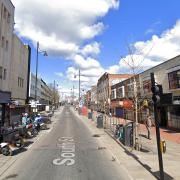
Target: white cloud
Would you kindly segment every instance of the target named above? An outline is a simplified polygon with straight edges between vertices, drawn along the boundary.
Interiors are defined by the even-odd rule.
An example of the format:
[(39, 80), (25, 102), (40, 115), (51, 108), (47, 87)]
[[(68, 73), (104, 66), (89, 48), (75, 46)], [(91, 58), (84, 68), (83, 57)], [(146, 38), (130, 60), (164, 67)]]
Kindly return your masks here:
[(153, 35), (151, 40), (143, 42), (143, 41), (136, 42), (134, 45), (134, 46), (137, 50), (138, 51), (142, 51), (142, 55), (146, 55), (148, 49), (152, 49), (147, 57), (154, 60), (167, 60), (180, 54), (180, 20), (179, 20), (172, 29), (166, 30), (165, 33), (164, 31), (160, 37)]
[[(164, 61), (174, 57), (180, 54), (180, 21), (177, 21), (176, 25), (172, 29), (165, 31), (162, 35), (158, 37), (159, 36), (153, 35), (151, 40), (143, 42), (144, 41), (139, 41), (133, 44), (132, 47), (133, 50), (132, 55), (128, 55), (120, 59), (119, 63), (111, 66), (105, 69), (96, 59), (88, 57), (84, 57), (81, 55), (76, 55), (71, 58), (74, 60), (74, 67), (69, 67), (66, 73), (69, 80), (72, 81), (78, 81), (78, 76), (75, 80), (73, 75), (78, 75), (78, 69), (81, 69), (81, 84), (83, 88), (88, 88), (92, 85), (97, 84), (97, 81), (101, 75), (105, 72), (114, 73), (133, 73), (132, 68), (128, 67), (133, 65), (135, 68), (135, 73), (138, 73), (151, 67), (158, 65)], [(133, 58), (133, 63), (132, 61)]]
[(94, 42), (92, 43), (87, 45), (83, 47), (82, 51), (81, 49), (81, 54), (85, 55), (83, 56), (91, 55), (95, 55), (100, 53), (100, 44), (96, 42)]
[(129, 68), (130, 69), (125, 61), (129, 63), (132, 67), (133, 63), (132, 62), (132, 57), (134, 61), (134, 65), (137, 69), (138, 66), (138, 72), (149, 68), (155, 66), (180, 54), (180, 20), (178, 20), (175, 25), (172, 29), (167, 30), (160, 35), (162, 36), (158, 37), (157, 35), (153, 35), (151, 39), (152, 40), (144, 41), (139, 41), (133, 44), (133, 47), (134, 51), (132, 54), (132, 56), (128, 55), (124, 58), (121, 58), (119, 63), (121, 72), (127, 72)]
[(82, 57), (84, 56), (79, 55), (75, 55), (73, 58), (76, 68), (77, 67), (81, 69), (88, 69), (86, 70), (94, 68), (97, 69), (95, 68), (99, 68), (101, 67), (100, 63), (96, 60), (90, 57), (86, 58)]
[(65, 0), (67, 1), (59, 0), (53, 0), (53, 2), (50, 0), (26, 0), (26, 2), (23, 0), (12, 0), (16, 8), (15, 19), (16, 24), (15, 28), (18, 33), (22, 36), (28, 38), (34, 42), (39, 41), (42, 49), (46, 49), (52, 54), (68, 57), (72, 55), (77, 53), (82, 47), (84, 43), (88, 40), (92, 40), (96, 36), (100, 34), (104, 29), (104, 24), (98, 20), (103, 17), (108, 13), (110, 9), (117, 9), (119, 6), (119, 0)]
[(120, 66), (118, 65), (115, 65), (111, 66), (105, 71), (111, 74), (118, 74), (120, 69)]

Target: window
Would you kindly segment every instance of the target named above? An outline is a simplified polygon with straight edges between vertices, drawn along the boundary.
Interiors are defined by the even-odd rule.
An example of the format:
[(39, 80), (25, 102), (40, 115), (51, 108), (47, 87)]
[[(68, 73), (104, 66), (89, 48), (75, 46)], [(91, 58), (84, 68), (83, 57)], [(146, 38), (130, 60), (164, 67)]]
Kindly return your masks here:
[(7, 76), (7, 70), (5, 68), (4, 71), (3, 80), (6, 80)]
[(3, 11), (4, 7), (2, 3), (1, 10), (1, 19), (3, 15)]
[(117, 97), (120, 98), (124, 97), (124, 86), (120, 87), (119, 87), (117, 91)]
[(10, 13), (8, 13), (7, 22), (8, 23), (10, 23), (10, 19), (11, 17)]
[(2, 79), (3, 68), (0, 66), (0, 79)]
[(5, 7), (4, 8), (3, 17), (6, 18), (6, 15), (7, 11)]
[(2, 36), (2, 40), (1, 45), (3, 49), (5, 41), (5, 40), (4, 36)]
[(5, 47), (7, 51), (8, 49), (8, 40), (6, 40), (6, 47)]
[(24, 79), (23, 79), (19, 77), (18, 78), (18, 87), (23, 87), (24, 85)]
[(148, 93), (152, 92), (151, 91), (151, 80), (147, 80), (143, 81), (143, 89), (145, 94)]
[(18, 85), (20, 88), (20, 78), (18, 76)]
[(179, 70), (172, 72), (168, 74), (169, 85), (169, 89), (175, 89), (180, 88), (180, 70)]

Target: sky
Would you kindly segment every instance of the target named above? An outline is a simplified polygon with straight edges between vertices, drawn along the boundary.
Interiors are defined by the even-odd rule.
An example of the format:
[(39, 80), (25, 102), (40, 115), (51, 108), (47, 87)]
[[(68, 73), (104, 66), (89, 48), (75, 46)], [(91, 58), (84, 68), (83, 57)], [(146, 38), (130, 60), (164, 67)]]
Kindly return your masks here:
[(81, 88), (86, 90), (97, 83), (98, 78), (105, 72), (114, 73), (132, 73), (132, 58), (137, 73), (170, 59), (180, 54), (180, 0), (174, 0), (170, 1), (166, 0), (140, 0), (136, 1), (132, 0), (45, 0), (25, 0), (12, 0), (15, 7), (15, 32), (25, 43), (30, 45), (32, 49), (31, 71), (35, 73), (36, 51), (36, 47), (37, 41), (39, 41), (41, 50), (46, 50), (49, 56), (44, 58), (43, 54), (39, 53), (39, 64), (38, 75), (48, 83), (52, 83), (55, 80), (58, 85), (60, 92), (70, 93), (73, 86), (75, 87), (75, 92), (78, 92), (78, 79), (77, 77), (79, 68), (81, 71)]

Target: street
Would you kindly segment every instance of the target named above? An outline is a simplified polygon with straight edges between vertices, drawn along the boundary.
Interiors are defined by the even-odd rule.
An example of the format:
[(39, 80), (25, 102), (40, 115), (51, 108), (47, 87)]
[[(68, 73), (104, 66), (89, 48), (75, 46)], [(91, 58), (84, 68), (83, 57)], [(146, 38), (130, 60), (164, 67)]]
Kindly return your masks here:
[(36, 180), (57, 180), (55, 179), (70, 180), (113, 180), (128, 179), (128, 177), (124, 171), (115, 160), (113, 160), (111, 154), (104, 148), (99, 146), (98, 137), (94, 137), (89, 130), (74, 113), (69, 106), (65, 106), (62, 111), (62, 113), (60, 113), (56, 116), (57, 120), (54, 124), (53, 129), (48, 133), (43, 135), (37, 142), (33, 144), (31, 148), (26, 151), (0, 178), (1, 179)]

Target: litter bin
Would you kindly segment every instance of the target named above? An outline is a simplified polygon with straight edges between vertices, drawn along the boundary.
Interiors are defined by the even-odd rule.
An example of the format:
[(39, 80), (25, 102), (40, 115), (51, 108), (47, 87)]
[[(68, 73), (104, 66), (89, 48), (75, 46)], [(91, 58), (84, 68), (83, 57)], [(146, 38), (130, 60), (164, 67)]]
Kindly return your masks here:
[(103, 115), (101, 113), (99, 116), (98, 114), (97, 121), (97, 128), (103, 128)]
[(123, 144), (126, 146), (132, 147), (133, 145), (133, 122), (131, 122), (127, 123), (124, 127), (123, 132), (124, 130), (124, 136), (122, 140)]
[(88, 119), (92, 119), (92, 112), (89, 112), (88, 115)]

